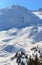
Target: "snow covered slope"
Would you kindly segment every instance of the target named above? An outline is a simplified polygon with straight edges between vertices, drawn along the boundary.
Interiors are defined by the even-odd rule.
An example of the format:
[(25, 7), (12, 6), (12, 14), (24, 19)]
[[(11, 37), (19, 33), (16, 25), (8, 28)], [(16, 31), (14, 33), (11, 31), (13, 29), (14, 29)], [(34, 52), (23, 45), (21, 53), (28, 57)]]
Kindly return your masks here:
[(33, 12), (36, 16), (38, 16), (42, 21), (42, 8), (40, 8), (40, 9)]
[(0, 30), (7, 30), (13, 27), (18, 28), (22, 28), (32, 25), (37, 25), (40, 24), (38, 25), (42, 24), (42, 20), (37, 16), (35, 15), (29, 10), (25, 8), (18, 5), (16, 6), (12, 5), (14, 6), (9, 7), (5, 9), (0, 10)]
[(19, 51), (19, 52), (22, 51), (27, 51), (25, 52), (29, 55), (32, 55), (33, 52), (34, 54), (34, 52), (30, 50), (32, 48), (36, 46), (38, 46), (38, 48), (42, 54), (42, 11), (39, 11), (33, 12), (25, 8), (18, 5), (19, 6), (12, 5), (14, 6), (9, 7), (5, 9), (0, 10), (0, 65), (15, 65), (13, 64), (17, 65), (15, 62), (16, 60), (11, 61), (11, 57), (13, 57), (16, 52)]
[[(38, 48), (42, 54), (42, 26), (28, 26), (30, 27), (26, 27), (21, 29), (17, 29), (13, 28), (7, 31), (0, 31), (0, 64), (2, 65), (6, 65), (4, 64), (8, 65), (9, 64), (10, 65), (14, 64), (15, 60), (14, 62), (10, 60), (18, 50), (19, 52), (22, 51), (27, 51), (25, 52), (29, 55), (33, 55), (31, 54), (34, 53), (34, 52), (30, 50), (31, 48), (39, 46), (38, 47)], [(4, 59), (4, 60), (3, 61), (3, 59)], [(12, 63), (13, 64), (11, 64), (11, 63)]]

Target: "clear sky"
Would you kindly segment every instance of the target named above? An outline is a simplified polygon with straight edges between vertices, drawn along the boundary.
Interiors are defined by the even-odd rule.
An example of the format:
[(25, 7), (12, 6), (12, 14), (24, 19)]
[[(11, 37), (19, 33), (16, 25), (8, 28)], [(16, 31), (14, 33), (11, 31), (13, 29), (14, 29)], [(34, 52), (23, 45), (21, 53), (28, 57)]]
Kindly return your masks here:
[(31, 10), (42, 8), (42, 0), (0, 0), (0, 9), (3, 8), (5, 8), (14, 4), (15, 5), (20, 5), (25, 7)]

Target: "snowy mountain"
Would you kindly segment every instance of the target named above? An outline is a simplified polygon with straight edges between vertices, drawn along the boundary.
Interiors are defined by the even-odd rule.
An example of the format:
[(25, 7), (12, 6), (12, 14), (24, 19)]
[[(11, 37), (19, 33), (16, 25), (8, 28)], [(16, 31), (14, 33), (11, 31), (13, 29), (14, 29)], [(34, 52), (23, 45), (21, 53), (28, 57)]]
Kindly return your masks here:
[[(42, 54), (42, 9), (36, 10), (38, 11), (33, 11), (29, 10), (24, 7), (17, 5), (18, 6), (13, 5), (4, 9), (1, 9), (0, 12), (0, 64), (3, 65), (14, 65), (15, 62), (11, 61), (10, 58), (14, 56), (14, 55), (17, 51), (21, 52), (19, 51), (26, 51), (26, 52), (29, 56), (33, 54), (31, 53), (33, 53), (35, 52), (30, 50), (32, 49), (30, 48), (37, 47), (38, 51), (39, 49), (41, 54)], [(4, 61), (3, 59), (4, 57)]]
[(31, 12), (31, 11), (25, 8), (18, 5), (16, 6), (12, 5), (14, 6), (9, 7), (5, 9), (0, 10), (0, 30), (6, 30), (7, 28), (7, 30), (13, 27), (18, 28), (22, 28), (33, 25), (37, 25), (40, 24), (38, 25), (42, 24), (42, 20)]

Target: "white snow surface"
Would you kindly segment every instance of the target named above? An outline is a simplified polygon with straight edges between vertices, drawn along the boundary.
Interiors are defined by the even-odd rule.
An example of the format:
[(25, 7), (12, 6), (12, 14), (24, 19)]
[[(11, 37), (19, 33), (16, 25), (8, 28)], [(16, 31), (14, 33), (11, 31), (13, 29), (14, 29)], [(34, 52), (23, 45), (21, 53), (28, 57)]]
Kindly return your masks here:
[(42, 11), (37, 11), (32, 13), (34, 14), (40, 18), (42, 21)]
[[(37, 27), (37, 32), (35, 33), (35, 31), (36, 29), (33, 30), (34, 33), (34, 35), (32, 35), (30, 36), (30, 34), (33, 28), (34, 28), (34, 26), (27, 27), (20, 30), (20, 29), (15, 29), (15, 28), (13, 28), (7, 31), (2, 31), (0, 32), (0, 63), (1, 65), (5, 65), (6, 64), (6, 65), (14, 65), (15, 62), (15, 60), (12, 61), (10, 60), (12, 56), (13, 57), (14, 56), (15, 52), (19, 51), (20, 49), (23, 50), (24, 49), (28, 55), (32, 55), (32, 53), (34, 53), (33, 51), (30, 50), (32, 48), (38, 45), (39, 45), (39, 49), (42, 51), (42, 49), (40, 49), (42, 47), (42, 41), (37, 41), (39, 39), (35, 40), (35, 38), (36, 36), (39, 36), (39, 33), (42, 31), (42, 26), (39, 26)], [(10, 49), (10, 50), (6, 50), (9, 49), (12, 46), (12, 47), (15, 47), (13, 49)], [(17, 65), (16, 63), (15, 65)], [(15, 34), (15, 33), (17, 33)], [(14, 34), (12, 35), (12, 34)], [(8, 47), (8, 46), (10, 46)], [(8, 48), (6, 49), (6, 48)], [(33, 38), (34, 37), (34, 38)], [(4, 59), (4, 60), (3, 59)]]

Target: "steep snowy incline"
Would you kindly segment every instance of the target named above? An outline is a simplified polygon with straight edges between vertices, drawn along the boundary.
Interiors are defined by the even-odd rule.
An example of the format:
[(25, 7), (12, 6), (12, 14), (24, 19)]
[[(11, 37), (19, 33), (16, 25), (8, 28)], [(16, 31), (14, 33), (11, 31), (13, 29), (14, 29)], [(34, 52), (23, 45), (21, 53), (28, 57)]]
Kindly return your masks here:
[[(21, 48), (29, 47), (32, 47), (30, 46), (34, 44), (35, 45), (37, 43), (42, 42), (42, 26), (30, 26), (22, 29), (17, 29), (13, 28), (7, 31), (1, 31), (0, 34), (0, 50), (4, 49), (5, 50), (9, 52), (14, 52), (13, 51), (13, 49), (15, 53), (17, 49), (18, 51), (20, 49), (20, 47), (23, 51), (24, 49)], [(19, 49), (18, 47), (19, 45)], [(41, 43), (41, 45), (42, 45), (42, 44)], [(9, 45), (9, 46), (8, 47), (8, 45)], [(12, 46), (11, 47), (11, 45), (12, 45)], [(8, 50), (8, 48), (9, 48), (9, 49)], [(11, 51), (10, 50), (11, 48)]]
[(31, 11), (25, 8), (18, 5), (16, 6), (12, 5), (14, 6), (9, 7), (5, 9), (1, 9), (0, 12), (0, 30), (7, 30), (13, 27), (18, 28), (22, 28), (33, 25), (37, 25), (40, 24), (38, 25), (42, 24), (42, 20), (31, 12)]
[[(2, 65), (6, 65), (4, 64), (9, 65), (14, 65), (14, 63), (17, 65), (16, 61), (15, 60), (11, 61), (11, 59), (18, 50), (19, 52), (22, 51), (26, 51), (28, 55), (30, 55), (34, 52), (30, 50), (32, 48), (38, 45), (41, 52), (42, 52), (42, 26), (30, 26), (28, 27), (27, 27), (20, 29), (13, 28), (9, 30), (5, 31), (0, 31), (0, 64)], [(39, 42), (38, 40), (39, 38)], [(11, 49), (11, 50), (10, 51), (10, 49)], [(3, 61), (3, 59), (4, 59), (4, 60)]]

